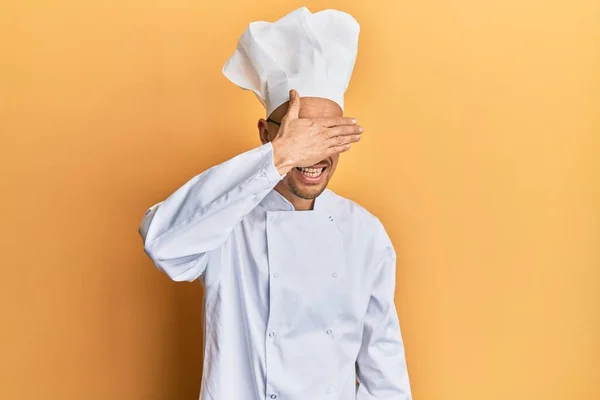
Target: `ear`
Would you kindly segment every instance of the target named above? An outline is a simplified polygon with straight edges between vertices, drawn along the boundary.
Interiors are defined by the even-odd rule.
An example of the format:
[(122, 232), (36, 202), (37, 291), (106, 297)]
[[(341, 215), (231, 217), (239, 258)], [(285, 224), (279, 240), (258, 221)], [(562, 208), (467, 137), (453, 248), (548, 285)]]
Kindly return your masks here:
[(265, 119), (261, 118), (258, 122), (257, 127), (259, 132), (259, 136), (262, 144), (265, 144), (270, 141), (269, 138), (268, 122)]

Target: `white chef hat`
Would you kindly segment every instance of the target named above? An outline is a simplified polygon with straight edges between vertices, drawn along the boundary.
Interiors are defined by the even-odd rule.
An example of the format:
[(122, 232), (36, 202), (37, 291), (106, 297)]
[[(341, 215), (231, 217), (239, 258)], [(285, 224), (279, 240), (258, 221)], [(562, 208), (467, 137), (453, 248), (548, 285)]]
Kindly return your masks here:
[(343, 109), (344, 105), (344, 94), (348, 86), (355, 62), (358, 44), (359, 24), (352, 16), (344, 12), (335, 10), (324, 10), (313, 14), (305, 6), (294, 11), (273, 23), (261, 21), (252, 22), (240, 38), (235, 52), (223, 67), (223, 74), (234, 83), (244, 89), (253, 91), (266, 109), (268, 116), (279, 106), (289, 100), (289, 90), (295, 89), (301, 97), (317, 97), (329, 99), (335, 102)]

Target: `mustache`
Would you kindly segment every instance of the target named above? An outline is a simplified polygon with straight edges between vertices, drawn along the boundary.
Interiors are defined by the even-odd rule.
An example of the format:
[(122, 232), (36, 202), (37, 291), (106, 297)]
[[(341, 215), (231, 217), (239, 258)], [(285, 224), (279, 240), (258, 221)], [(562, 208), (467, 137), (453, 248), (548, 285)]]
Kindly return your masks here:
[(326, 159), (327, 160), (322, 160), (319, 162), (309, 167), (316, 168), (330, 167), (332, 163), (331, 162), (330, 160)]

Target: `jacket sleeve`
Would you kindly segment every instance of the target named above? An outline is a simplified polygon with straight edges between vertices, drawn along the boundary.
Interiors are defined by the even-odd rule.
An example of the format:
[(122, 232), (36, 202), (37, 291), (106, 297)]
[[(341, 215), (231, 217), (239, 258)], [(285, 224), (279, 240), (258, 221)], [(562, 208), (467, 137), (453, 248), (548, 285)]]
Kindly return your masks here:
[(357, 400), (412, 400), (403, 342), (397, 312), (394, 301), (396, 266), (396, 255), (392, 243), (379, 221), (376, 235), (370, 273), (372, 273), (372, 289), (364, 323), (362, 344), (357, 359)]
[(165, 200), (151, 207), (146, 211), (138, 231), (143, 239), (145, 251), (157, 267), (175, 281), (192, 281), (204, 273), (207, 263), (207, 254), (224, 244), (237, 224), (266, 196), (285, 175), (280, 175), (274, 164), (272, 143), (266, 143), (209, 169), (188, 181)]

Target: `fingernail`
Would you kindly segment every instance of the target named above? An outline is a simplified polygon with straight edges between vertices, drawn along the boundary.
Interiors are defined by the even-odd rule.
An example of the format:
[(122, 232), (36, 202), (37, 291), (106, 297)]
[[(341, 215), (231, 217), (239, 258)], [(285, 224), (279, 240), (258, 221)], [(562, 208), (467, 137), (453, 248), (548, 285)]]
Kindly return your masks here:
[(352, 119), (352, 123), (355, 123), (353, 124), (357, 123), (357, 120), (356, 119)]

